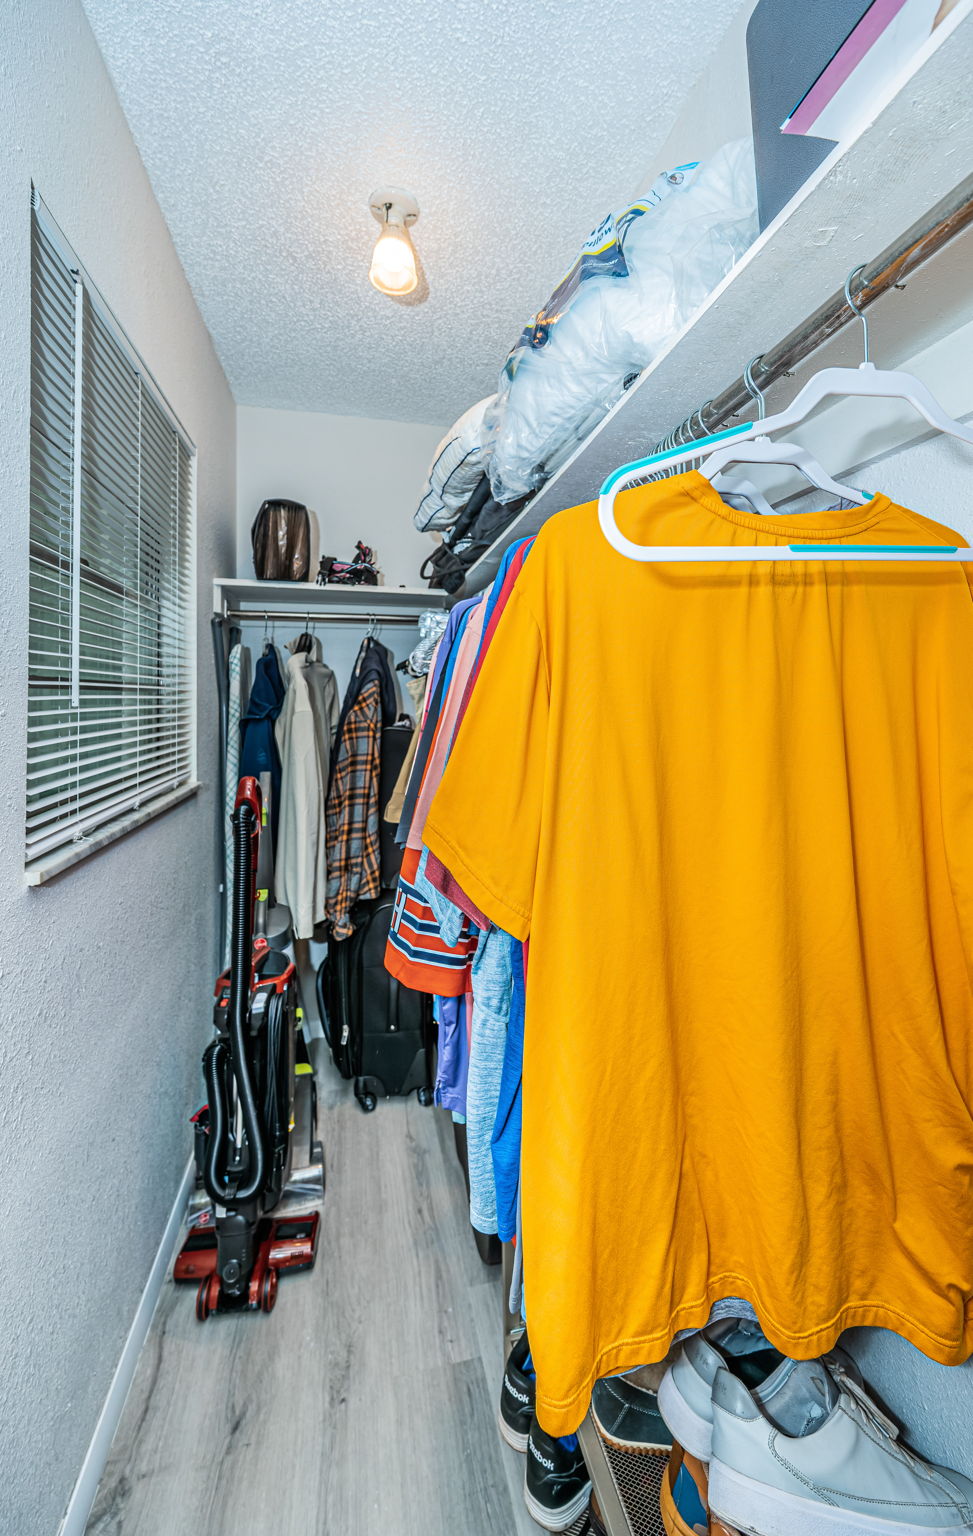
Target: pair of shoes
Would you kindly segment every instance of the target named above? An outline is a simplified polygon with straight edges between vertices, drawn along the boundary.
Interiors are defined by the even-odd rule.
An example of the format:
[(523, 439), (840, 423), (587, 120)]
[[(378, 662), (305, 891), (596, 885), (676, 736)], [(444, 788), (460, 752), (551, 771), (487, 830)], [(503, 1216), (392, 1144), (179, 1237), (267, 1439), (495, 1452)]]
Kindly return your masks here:
[(498, 1421), (502, 1437), (510, 1447), (526, 1454), (524, 1497), (528, 1511), (537, 1523), (552, 1532), (564, 1532), (586, 1511), (590, 1492), (590, 1480), (576, 1435), (558, 1439), (546, 1434), (538, 1424), (535, 1414), (536, 1379), (531, 1360), (526, 1331), (514, 1345), (507, 1362), (502, 1386)]
[(691, 1456), (708, 1463), (708, 1502), (711, 1515), (728, 1526), (771, 1536), (973, 1536), (973, 1482), (954, 1470), (927, 1463), (900, 1442), (898, 1426), (872, 1401), (852, 1360), (838, 1349), (817, 1360), (796, 1361), (778, 1354), (753, 1322), (725, 1320), (688, 1339), (660, 1386), (659, 1406), (676, 1439)]

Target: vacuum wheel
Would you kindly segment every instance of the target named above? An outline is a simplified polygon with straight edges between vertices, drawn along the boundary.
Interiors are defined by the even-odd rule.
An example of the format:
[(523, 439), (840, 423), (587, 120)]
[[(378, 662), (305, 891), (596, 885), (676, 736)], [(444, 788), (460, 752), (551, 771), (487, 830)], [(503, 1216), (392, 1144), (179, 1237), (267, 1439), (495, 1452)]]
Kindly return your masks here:
[(209, 1274), (201, 1281), (197, 1290), (195, 1306), (197, 1321), (205, 1322), (218, 1305), (219, 1293), (219, 1277), (214, 1274)]
[(262, 1281), (260, 1293), (260, 1308), (265, 1313), (270, 1313), (276, 1304), (279, 1275), (274, 1268), (268, 1268)]
[(419, 1087), (417, 1094), (419, 1104), (424, 1107), (429, 1107), (433, 1105), (434, 1099), (433, 1091), (427, 1084)]
[(201, 1282), (197, 1290), (195, 1308), (197, 1320), (204, 1323), (209, 1315), (208, 1293), (209, 1281), (209, 1276), (206, 1276)]

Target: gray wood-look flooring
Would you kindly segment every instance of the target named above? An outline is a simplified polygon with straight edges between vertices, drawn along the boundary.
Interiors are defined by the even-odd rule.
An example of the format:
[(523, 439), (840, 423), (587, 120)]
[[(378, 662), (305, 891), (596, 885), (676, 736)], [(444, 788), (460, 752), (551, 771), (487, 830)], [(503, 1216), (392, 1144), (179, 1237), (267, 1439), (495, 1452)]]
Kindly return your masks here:
[(448, 1115), (411, 1099), (381, 1102), (373, 1115), (363, 1115), (344, 1084), (332, 1076), (319, 1085), (327, 1183), (319, 1256), (313, 1272), (284, 1278), (272, 1315), (219, 1316), (200, 1326), (194, 1317), (194, 1289), (166, 1284), (87, 1529), (88, 1536), (231, 1536), (527, 1536), (538, 1533), (522, 1503), (523, 1460), (501, 1442), (495, 1422), (502, 1367), (499, 1271), (482, 1265), (469, 1230), (465, 1191)]

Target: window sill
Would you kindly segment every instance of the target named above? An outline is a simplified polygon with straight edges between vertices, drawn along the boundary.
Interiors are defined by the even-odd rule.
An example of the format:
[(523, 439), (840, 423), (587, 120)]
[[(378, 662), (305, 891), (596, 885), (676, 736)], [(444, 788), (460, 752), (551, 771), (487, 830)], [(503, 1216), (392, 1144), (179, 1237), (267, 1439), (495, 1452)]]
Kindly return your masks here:
[(82, 840), (42, 856), (30, 863), (25, 870), (26, 883), (30, 886), (40, 886), (196, 794), (202, 786), (198, 781), (192, 781), (122, 816), (98, 829)]

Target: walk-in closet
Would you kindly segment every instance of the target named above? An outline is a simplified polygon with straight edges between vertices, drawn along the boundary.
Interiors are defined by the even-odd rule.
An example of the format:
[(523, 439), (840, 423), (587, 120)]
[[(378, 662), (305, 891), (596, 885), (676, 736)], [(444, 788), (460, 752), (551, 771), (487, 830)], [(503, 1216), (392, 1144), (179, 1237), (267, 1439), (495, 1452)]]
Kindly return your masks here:
[(973, 0), (621, 0), (616, 6), (279, 0), (11, 0), (0, 8), (0, 493), (5, 550), (0, 847), (0, 1536), (973, 1536), (973, 107)]

